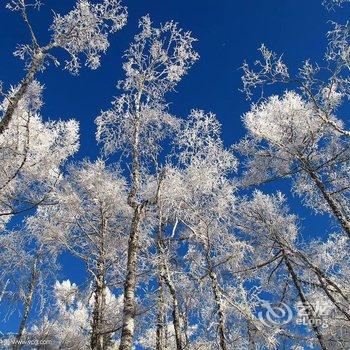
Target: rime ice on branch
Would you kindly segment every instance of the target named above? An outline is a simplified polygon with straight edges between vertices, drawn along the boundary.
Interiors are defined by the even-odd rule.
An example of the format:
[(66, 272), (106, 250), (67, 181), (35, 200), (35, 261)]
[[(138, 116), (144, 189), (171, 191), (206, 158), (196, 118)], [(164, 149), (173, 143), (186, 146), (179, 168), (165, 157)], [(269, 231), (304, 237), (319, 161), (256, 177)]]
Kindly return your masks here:
[(36, 8), (40, 7), (40, 0), (33, 3), (29, 3), (25, 0), (13, 0), (7, 4), (7, 8), (13, 11), (18, 11), (23, 19), (29, 31), (31, 38), (31, 44), (19, 44), (14, 54), (20, 58), (26, 61), (26, 75), (18, 85), (17, 91), (13, 94), (4, 94), (9, 102), (8, 107), (3, 112), (0, 118), (0, 135), (4, 132), (8, 126), (17, 107), (19, 102), (27, 91), (29, 86), (34, 80), (38, 72), (42, 71), (49, 62), (53, 61), (56, 66), (60, 64), (59, 59), (53, 56), (52, 49), (57, 48), (63, 49), (68, 55), (69, 59), (65, 61), (64, 68), (69, 70), (73, 74), (78, 74), (80, 69), (80, 60), (85, 57), (85, 65), (93, 69), (100, 67), (100, 57), (109, 47), (109, 35), (120, 29), (125, 25), (127, 16), (126, 8), (122, 6), (119, 0), (104, 0), (100, 3), (94, 4), (86, 0), (81, 0), (77, 1), (75, 8), (67, 14), (63, 16), (55, 14), (50, 29), (52, 33), (50, 41), (45, 45), (40, 44), (35, 33), (28, 16), (28, 9), (32, 7)]

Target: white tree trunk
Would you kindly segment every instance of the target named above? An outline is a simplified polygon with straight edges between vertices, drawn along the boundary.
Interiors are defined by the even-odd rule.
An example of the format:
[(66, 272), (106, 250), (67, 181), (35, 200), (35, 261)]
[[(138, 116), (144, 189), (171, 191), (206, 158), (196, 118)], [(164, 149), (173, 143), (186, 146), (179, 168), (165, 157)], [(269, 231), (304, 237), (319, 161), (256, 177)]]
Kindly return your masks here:
[(119, 350), (132, 350), (133, 346), (133, 342), (136, 304), (135, 296), (137, 268), (138, 242), (139, 237), (140, 211), (139, 205), (135, 211), (132, 223), (131, 233), (129, 239), (127, 266), (127, 274), (124, 289), (124, 300), (123, 319), (121, 341), (119, 348)]
[(297, 293), (304, 307), (310, 321), (313, 330), (318, 340), (320, 346), (322, 350), (328, 350), (326, 345), (322, 334), (317, 324), (317, 318), (316, 318), (312, 308), (308, 302), (306, 297), (304, 293), (299, 279), (286, 253), (282, 249), (283, 253), (283, 256), (285, 264), (290, 275), (293, 283), (297, 291)]
[(136, 304), (135, 295), (137, 271), (138, 246), (141, 218), (143, 209), (143, 205), (138, 202), (138, 194), (140, 186), (140, 179), (141, 175), (140, 164), (140, 153), (139, 149), (140, 145), (140, 112), (141, 90), (135, 98), (135, 108), (136, 112), (133, 135), (132, 146), (132, 183), (128, 201), (129, 205), (133, 208), (133, 215), (128, 245), (127, 270), (126, 280), (124, 286), (124, 303), (121, 340), (120, 343), (119, 350), (132, 350), (135, 324), (135, 312)]
[(6, 292), (7, 287), (9, 283), (9, 279), (7, 279), (3, 288), (0, 295), (0, 302), (1, 302)]
[(350, 239), (350, 224), (348, 219), (343, 212), (337, 202), (327, 190), (323, 182), (319, 178), (316, 172), (312, 168), (309, 162), (302, 156), (300, 159), (306, 171), (314, 183), (321, 193), (323, 197), (327, 203), (333, 214), (339, 222), (342, 227)]
[(163, 280), (160, 272), (160, 275), (158, 281), (159, 286), (158, 289), (158, 300), (157, 307), (158, 309), (157, 314), (156, 335), (156, 350), (162, 350), (166, 349), (166, 334), (165, 330), (166, 324), (166, 307), (164, 297), (164, 287)]
[(216, 306), (217, 310), (218, 322), (218, 329), (219, 339), (220, 349), (223, 350), (228, 350), (227, 343), (226, 345), (225, 330), (225, 322), (224, 311), (222, 303), (221, 294), (218, 281), (215, 273), (212, 269), (209, 273), (209, 275), (211, 282), (212, 289)]
[(29, 281), (27, 290), (27, 294), (24, 301), (24, 307), (22, 317), (20, 322), (19, 329), (16, 336), (16, 341), (13, 346), (13, 350), (17, 350), (21, 348), (21, 344), (20, 344), (23, 334), (29, 315), (32, 306), (34, 293), (36, 287), (37, 281), (39, 274), (38, 267), (39, 259), (39, 255), (38, 253), (34, 260)]
[(95, 283), (93, 317), (92, 322), (90, 344), (92, 350), (102, 350), (106, 349), (108, 339), (108, 335), (104, 332), (105, 316), (106, 295), (105, 276), (105, 264), (102, 258), (98, 263), (98, 273), (97, 278)]
[(171, 280), (168, 268), (165, 266), (165, 270), (163, 274), (163, 277), (166, 284), (168, 288), (172, 298), (172, 306), (173, 310), (172, 313), (174, 330), (175, 330), (176, 349), (179, 350), (183, 350), (182, 332), (181, 329), (181, 315), (176, 290), (174, 285), (172, 281)]
[(23, 80), (21, 82), (18, 90), (13, 96), (9, 98), (9, 104), (4, 114), (0, 120), (0, 135), (7, 129), (20, 100), (21, 100), (27, 91), (29, 86), (34, 80), (35, 75), (39, 70), (41, 66), (44, 59), (44, 54), (42, 50), (38, 50), (34, 55), (31, 63), (27, 73)]

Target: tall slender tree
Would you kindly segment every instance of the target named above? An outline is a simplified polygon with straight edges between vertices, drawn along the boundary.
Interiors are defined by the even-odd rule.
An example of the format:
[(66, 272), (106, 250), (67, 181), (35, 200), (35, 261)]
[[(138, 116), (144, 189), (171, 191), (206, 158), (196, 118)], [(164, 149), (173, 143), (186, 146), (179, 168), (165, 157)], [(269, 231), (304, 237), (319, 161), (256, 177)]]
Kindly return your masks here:
[(64, 249), (83, 261), (90, 276), (93, 286), (94, 307), (92, 312), (90, 345), (92, 349), (99, 350), (106, 349), (110, 335), (116, 331), (119, 320), (114, 320), (115, 324), (111, 324), (112, 320), (107, 318), (106, 309), (106, 294), (108, 288), (113, 290), (117, 287), (121, 287), (124, 277), (123, 266), (126, 259), (127, 241), (126, 232), (130, 224), (130, 209), (127, 204), (126, 185), (125, 181), (119, 174), (117, 169), (108, 169), (104, 162), (100, 160), (94, 163), (86, 161), (79, 165), (69, 167), (69, 172), (51, 195), (51, 199), (56, 205), (39, 208), (38, 213), (29, 219), (29, 224), (32, 230), (45, 242), (58, 245), (58, 249)]
[[(244, 176), (243, 185), (259, 184), (284, 177), (293, 179), (293, 191), (304, 198), (304, 202), (317, 212), (328, 212), (335, 217), (346, 234), (350, 237), (350, 225), (348, 208), (349, 192), (349, 164), (350, 159), (349, 146), (349, 139), (337, 131), (326, 123), (320, 123), (318, 118), (309, 102), (305, 102), (302, 97), (293, 92), (287, 92), (281, 97), (274, 96), (258, 105), (254, 105), (251, 111), (243, 115), (243, 121), (248, 133), (247, 137), (241, 141), (237, 148), (245, 158), (246, 172)], [(332, 119), (336, 125), (341, 125), (341, 121), (333, 117)]]
[(96, 120), (97, 126), (97, 139), (102, 142), (107, 153), (121, 151), (127, 153), (131, 169), (130, 188), (128, 202), (133, 211), (129, 240), (126, 276), (124, 291), (124, 314), (120, 350), (131, 350), (135, 328), (135, 296), (139, 239), (142, 222), (147, 207), (157, 201), (157, 188), (150, 197), (143, 195), (143, 188), (147, 183), (150, 176), (161, 176), (154, 165), (160, 150), (160, 141), (166, 137), (178, 124), (177, 120), (166, 111), (165, 94), (173, 90), (176, 85), (187, 72), (199, 55), (192, 48), (194, 40), (189, 32), (183, 32), (175, 22), (168, 22), (158, 28), (153, 27), (149, 16), (144, 16), (140, 22), (141, 33), (135, 36), (134, 41), (126, 52), (126, 61), (123, 66), (126, 75), (125, 79), (119, 82), (119, 87), (123, 92), (114, 102), (114, 108), (101, 114)]

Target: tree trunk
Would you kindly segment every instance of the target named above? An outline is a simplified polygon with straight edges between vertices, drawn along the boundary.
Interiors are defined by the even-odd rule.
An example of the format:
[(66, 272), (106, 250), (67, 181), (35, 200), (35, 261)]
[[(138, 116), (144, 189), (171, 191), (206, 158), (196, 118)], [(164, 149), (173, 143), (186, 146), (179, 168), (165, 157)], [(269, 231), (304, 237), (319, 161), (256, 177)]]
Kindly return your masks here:
[(166, 323), (165, 321), (166, 317), (165, 313), (166, 311), (165, 307), (164, 292), (164, 287), (162, 278), (160, 275), (158, 283), (159, 284), (158, 291), (158, 310), (157, 315), (156, 336), (156, 350), (162, 350), (166, 349), (165, 338), (165, 331)]
[(345, 309), (343, 307), (333, 296), (329, 290), (328, 286), (324, 284), (324, 282), (322, 278), (318, 273), (317, 276), (317, 277), (320, 283), (321, 287), (327, 296), (330, 300), (342, 314), (346, 317), (349, 322), (350, 320), (350, 316), (349, 312)]
[(18, 332), (16, 336), (16, 341), (14, 345), (13, 346), (13, 350), (17, 350), (21, 348), (21, 340), (29, 315), (32, 306), (33, 298), (34, 293), (38, 277), (38, 272), (39, 254), (37, 254), (34, 260), (31, 273), (30, 278), (28, 285), (27, 294), (25, 298), (24, 305), (24, 307), (22, 317), (20, 323)]
[(219, 344), (221, 350), (228, 350), (228, 347), (226, 343), (225, 330), (225, 319), (224, 312), (222, 304), (221, 295), (219, 284), (216, 273), (214, 271), (211, 260), (210, 253), (210, 238), (207, 232), (207, 241), (203, 248), (205, 251), (205, 257), (207, 265), (207, 268), (209, 272), (209, 276), (216, 306), (218, 318), (218, 326)]
[(133, 342), (134, 330), (136, 301), (135, 298), (136, 281), (137, 269), (138, 244), (139, 234), (139, 228), (141, 217), (141, 206), (137, 206), (134, 213), (128, 247), (127, 270), (126, 280), (124, 286), (124, 300), (123, 319), (121, 341), (119, 348), (119, 350), (132, 350), (133, 346)]
[[(173, 324), (175, 333), (176, 349), (181, 350), (183, 349), (183, 345), (181, 327), (181, 315), (177, 295), (176, 290), (170, 276), (169, 269), (166, 261), (162, 258), (161, 264), (160, 268), (161, 276), (168, 288), (172, 299), (172, 310), (173, 308), (172, 314)], [(161, 255), (164, 247), (163, 238), (163, 228), (161, 214), (160, 212), (160, 219), (157, 245), (160, 256)]]
[(0, 294), (0, 302), (1, 302), (6, 292), (7, 287), (9, 283), (9, 279), (7, 279), (3, 288)]
[(188, 313), (188, 307), (186, 301), (184, 304), (184, 309), (182, 313), (182, 320), (184, 331), (183, 331), (185, 339), (184, 348), (186, 349), (189, 343), (189, 338), (190, 338), (189, 334), (189, 330)]
[(322, 334), (319, 329), (319, 328), (316, 323), (316, 318), (313, 310), (311, 305), (309, 305), (305, 295), (302, 289), (301, 284), (298, 277), (293, 268), (288, 257), (283, 250), (283, 255), (285, 264), (290, 275), (292, 279), (294, 285), (297, 291), (299, 297), (301, 301), (311, 323), (311, 326), (318, 340), (320, 346), (322, 350), (328, 350), (328, 349), (324, 341)]
[(165, 270), (163, 274), (163, 277), (166, 284), (168, 288), (172, 298), (173, 310), (172, 314), (174, 330), (175, 330), (176, 348), (178, 350), (183, 350), (182, 334), (181, 329), (181, 316), (176, 290), (170, 278), (169, 272), (167, 266), (165, 266)]
[(327, 276), (326, 273), (312, 263), (307, 256), (305, 256), (302, 252), (293, 250), (293, 254), (304, 263), (306, 263), (308, 268), (316, 274), (317, 278), (320, 283), (320, 287), (325, 293), (329, 299), (344, 316), (350, 321), (350, 314), (342, 304), (343, 303), (339, 303), (333, 295), (333, 291), (331, 291), (329, 287), (333, 288), (337, 295), (340, 295), (349, 305), (349, 299), (346, 295), (346, 293), (342, 291), (340, 287)]
[(223, 350), (228, 350), (225, 337), (225, 322), (224, 313), (221, 301), (221, 295), (217, 277), (214, 271), (211, 268), (209, 275), (211, 282), (212, 289), (214, 296), (215, 303), (217, 308), (218, 322), (218, 329), (219, 339), (220, 349)]
[(140, 155), (139, 146), (140, 148), (140, 131), (141, 105), (140, 107), (142, 91), (141, 89), (135, 97), (135, 115), (132, 145), (132, 179), (131, 188), (128, 199), (128, 203), (133, 209), (133, 215), (128, 245), (127, 270), (126, 280), (124, 284), (124, 303), (121, 340), (120, 343), (119, 350), (132, 350), (133, 346), (133, 342), (135, 321), (135, 309), (136, 305), (135, 296), (137, 269), (138, 245), (141, 217), (143, 209), (143, 205), (138, 202), (138, 194), (140, 187), (141, 176)]
[(156, 350), (163, 350), (167, 348), (166, 341), (166, 308), (164, 296), (164, 277), (163, 279), (164, 271), (163, 260), (162, 256), (163, 248), (163, 220), (161, 207), (159, 207), (159, 217), (157, 241), (156, 243), (158, 254), (159, 259), (161, 259), (157, 266), (158, 270), (158, 310), (157, 314), (156, 337)]
[(256, 331), (254, 326), (248, 321), (247, 322), (247, 327), (248, 345), (248, 349), (246, 350), (255, 350), (257, 349), (254, 337), (254, 335)]
[(100, 334), (102, 330), (104, 316), (103, 312), (105, 304), (105, 288), (101, 280), (99, 275), (99, 282), (97, 282), (94, 294), (95, 303), (94, 304), (92, 324), (90, 344), (92, 350), (105, 350), (105, 338), (104, 334)]
[(312, 168), (309, 162), (303, 157), (299, 158), (303, 164), (306, 171), (314, 183), (321, 193), (323, 197), (327, 203), (333, 214), (337, 219), (344, 230), (350, 239), (350, 224), (348, 218), (344, 214), (338, 204), (336, 200), (334, 200), (331, 194), (327, 190), (323, 182), (319, 178), (316, 172)]
[(95, 286), (94, 295), (94, 303), (92, 323), (90, 343), (92, 350), (102, 350), (106, 349), (106, 345), (108, 336), (103, 332), (103, 328), (105, 324), (105, 308), (106, 302), (105, 287), (105, 267), (104, 260), (101, 259), (98, 263), (98, 273)]
[(7, 129), (20, 100), (21, 100), (26, 93), (30, 84), (34, 81), (34, 77), (39, 70), (41, 66), (44, 59), (45, 54), (42, 50), (38, 50), (34, 55), (31, 63), (28, 70), (27, 74), (21, 82), (18, 90), (13, 96), (9, 98), (9, 104), (3, 116), (0, 121), (0, 135)]

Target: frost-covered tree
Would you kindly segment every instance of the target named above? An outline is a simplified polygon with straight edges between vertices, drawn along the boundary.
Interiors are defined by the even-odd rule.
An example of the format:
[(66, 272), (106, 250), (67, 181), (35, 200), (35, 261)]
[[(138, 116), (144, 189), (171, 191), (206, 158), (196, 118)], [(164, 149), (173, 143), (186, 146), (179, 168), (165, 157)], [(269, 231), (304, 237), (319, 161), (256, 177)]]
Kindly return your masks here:
[[(98, 4), (93, 4), (87, 1), (78, 1), (74, 10), (64, 16), (55, 14), (51, 29), (52, 35), (49, 43), (42, 47), (38, 42), (37, 37), (29, 19), (27, 9), (40, 6), (40, 2), (29, 3), (24, 0), (13, 0), (6, 5), (10, 10), (19, 12), (31, 35), (31, 44), (18, 45), (15, 55), (26, 61), (27, 73), (21, 82), (6, 93), (1, 89), (3, 99), (0, 106), (0, 147), (1, 159), (0, 182), (0, 226), (2, 243), (7, 243), (2, 253), (8, 260), (4, 266), (4, 274), (9, 276), (4, 282), (1, 299), (11, 297), (16, 300), (23, 301), (23, 310), (16, 340), (21, 341), (38, 288), (45, 289), (45, 271), (51, 266), (46, 244), (32, 243), (22, 237), (22, 231), (9, 234), (5, 231), (11, 218), (15, 215), (30, 213), (39, 205), (54, 205), (51, 194), (60, 179), (63, 163), (78, 150), (78, 123), (73, 120), (65, 121), (44, 121), (40, 113), (43, 86), (34, 78), (52, 59), (58, 66), (59, 60), (52, 55), (51, 51), (59, 47), (63, 49), (69, 54), (71, 61), (66, 61), (65, 68), (76, 74), (79, 69), (79, 59), (86, 56), (86, 65), (93, 69), (99, 67), (99, 55), (109, 47), (108, 38), (109, 34), (118, 30), (126, 23), (126, 9), (117, 1), (104, 1)], [(18, 261), (14, 262), (9, 253), (17, 253)], [(51, 262), (56, 261), (51, 256)], [(41, 237), (37, 236), (39, 243)]]
[[(295, 193), (303, 197), (305, 203), (317, 212), (327, 212), (333, 215), (338, 221), (345, 233), (350, 237), (349, 204), (349, 167), (350, 163), (349, 144), (349, 138), (340, 133), (327, 123), (318, 123), (319, 119), (311, 103), (306, 101), (299, 95), (294, 92), (286, 92), (282, 97), (273, 96), (257, 105), (253, 105), (251, 111), (243, 115), (243, 122), (248, 132), (247, 137), (238, 144), (237, 148), (245, 158), (246, 171), (244, 175), (243, 185), (259, 184), (280, 178), (287, 177), (293, 180), (292, 188)], [(336, 117), (332, 117), (332, 122), (336, 125), (342, 125)]]
[[(294, 89), (301, 93), (304, 100), (306, 100), (313, 109), (320, 125), (328, 125), (341, 134), (350, 138), (350, 132), (348, 126), (344, 125), (347, 121), (346, 117), (342, 122), (339, 118), (335, 120), (334, 116), (341, 105), (343, 105), (348, 100), (350, 92), (349, 78), (350, 58), (349, 50), (350, 33), (349, 22), (343, 24), (332, 22), (333, 28), (327, 33), (328, 43), (324, 56), (324, 61), (317, 63), (312, 63), (309, 59), (305, 61), (299, 69), (298, 74), (293, 75), (288, 67), (280, 56), (263, 45), (259, 48), (262, 58), (255, 61), (254, 66), (244, 63), (242, 68), (244, 73), (242, 77), (243, 89), (249, 100), (253, 97), (255, 88), (261, 87), (263, 92), (268, 85), (277, 84), (284, 84), (290, 89)], [(331, 7), (348, 3), (348, 0), (326, 0), (322, 3)]]
[[(243, 122), (247, 130), (247, 136), (238, 144), (237, 148), (243, 157), (244, 171), (240, 184), (245, 188), (283, 178), (292, 179), (292, 192), (302, 197), (304, 203), (317, 213), (330, 213), (337, 221), (343, 231), (327, 236), (328, 232), (319, 232), (316, 241), (301, 243), (301, 233), (297, 231), (290, 235), (295, 241), (285, 241), (284, 259), (280, 254), (280, 235), (274, 236), (271, 248), (263, 247), (258, 249), (257, 241), (252, 245), (256, 250), (253, 255), (258, 261), (252, 268), (262, 279), (267, 268), (268, 281), (289, 276), (289, 281), (300, 301), (309, 325), (316, 336), (308, 342), (317, 341), (322, 349), (339, 348), (348, 348), (348, 291), (346, 286), (348, 277), (348, 239), (350, 235), (349, 198), (349, 129), (346, 116), (349, 93), (349, 23), (341, 24), (333, 22), (331, 30), (327, 33), (328, 43), (323, 62), (316, 63), (306, 60), (296, 74), (290, 73), (294, 70), (288, 68), (283, 59), (264, 45), (260, 46), (261, 59), (255, 61), (254, 67), (245, 62), (243, 66), (243, 90), (249, 99), (254, 98), (254, 89), (261, 87), (262, 94), (260, 100), (252, 105), (251, 111), (243, 115)], [(250, 214), (250, 206), (245, 200), (241, 210), (243, 217), (252, 216), (252, 220), (247, 226), (247, 231), (260, 231), (256, 226), (265, 216), (265, 211), (274, 200), (257, 192), (254, 196), (256, 202), (265, 201), (263, 205), (255, 209), (255, 215)], [(289, 90), (281, 95), (267, 96), (268, 86), (272, 84), (286, 86)], [(345, 10), (348, 1), (322, 1), (329, 10), (344, 5)], [(281, 229), (274, 230), (282, 232), (289, 226), (286, 221), (287, 216), (283, 215), (285, 219), (281, 221)], [(283, 299), (287, 300), (289, 290), (285, 290)], [(244, 221), (241, 216), (236, 224), (240, 226)], [(272, 222), (266, 232), (273, 233)], [(328, 229), (334, 231), (332, 220)], [(284, 285), (277, 281), (276, 285)]]
[[(167, 185), (177, 192), (178, 196), (176, 206), (182, 208), (177, 213), (176, 219), (181, 221), (189, 230), (188, 235), (191, 243), (186, 257), (191, 263), (192, 274), (203, 275), (199, 278), (205, 279), (205, 275), (209, 278), (217, 315), (217, 326), (220, 348), (227, 349), (226, 330), (224, 308), (217, 273), (221, 260), (232, 262), (236, 243), (238, 248), (239, 243), (235, 242), (235, 237), (225, 230), (230, 230), (230, 226), (227, 221), (233, 207), (233, 189), (226, 176), (235, 168), (235, 158), (223, 148), (219, 137), (220, 127), (214, 115), (210, 114), (205, 114), (201, 111), (193, 111), (179, 135), (178, 143), (181, 150), (179, 156), (180, 164), (186, 167), (184, 171), (179, 170), (180, 181), (182, 181), (182, 186)], [(220, 249), (226, 245), (231, 255), (231, 259), (227, 256), (227, 252), (215, 250)], [(217, 255), (217, 261), (213, 261), (212, 255)], [(239, 260), (239, 255), (235, 258)]]
[[(229, 349), (235, 346), (243, 348), (246, 344), (245, 332), (247, 320), (253, 324), (260, 324), (253, 313), (255, 305), (249, 301), (242, 280), (238, 280), (232, 272), (237, 271), (244, 262), (246, 252), (251, 248), (245, 242), (241, 242), (235, 235), (235, 224), (233, 214), (235, 210), (235, 183), (231, 177), (236, 169), (237, 162), (230, 149), (224, 147), (220, 138), (220, 125), (214, 114), (194, 109), (188, 119), (184, 121), (175, 140), (177, 161), (172, 166), (168, 165), (160, 191), (158, 203), (161, 208), (164, 228), (160, 253), (165, 284), (175, 301), (173, 308), (177, 307), (179, 318), (173, 311), (173, 320), (177, 349), (202, 347), (211, 348)], [(183, 311), (188, 308), (182, 295), (184, 293), (177, 282), (180, 278), (183, 285), (191, 291), (190, 313), (181, 318)], [(261, 332), (263, 343), (269, 346), (273, 345), (273, 335), (266, 336)], [(185, 242), (184, 251), (179, 257), (179, 244), (174, 245), (174, 241)], [(190, 332), (186, 331), (185, 323), (194, 318), (196, 322), (189, 327)]]
[(2, 272), (0, 278), (1, 284), (5, 286), (3, 290), (1, 299), (3, 310), (2, 318), (1, 322), (6, 322), (9, 317), (18, 312), (19, 316), (19, 324), (15, 334), (16, 343), (14, 343), (14, 349), (18, 349), (21, 340), (29, 323), (30, 318), (33, 318), (33, 311), (37, 311), (39, 315), (47, 304), (48, 294), (46, 287), (49, 282), (54, 276), (57, 269), (57, 256), (50, 246), (45, 245), (28, 230), (23, 230), (19, 231), (5, 232), (0, 235), (0, 266)]
[(29, 219), (29, 225), (44, 242), (51, 245), (56, 244), (58, 248), (65, 250), (83, 261), (93, 283), (94, 305), (91, 323), (91, 337), (90, 341), (92, 349), (104, 349), (108, 341), (110, 333), (116, 332), (117, 324), (110, 324), (111, 320), (106, 318), (106, 294), (108, 288), (113, 289), (120, 286), (125, 277), (124, 269), (127, 247), (127, 232), (130, 226), (130, 209), (127, 203), (127, 192), (125, 180), (121, 176), (117, 169), (108, 168), (102, 160), (92, 163), (85, 161), (80, 165), (70, 166), (66, 176), (50, 195), (50, 199), (56, 205), (40, 207), (36, 215)]
[(302, 258), (306, 267), (302, 280), (309, 285), (309, 288), (307, 297), (309, 301), (308, 308), (312, 308), (318, 312), (318, 318), (324, 325), (324, 334), (328, 348), (333, 348), (340, 349), (349, 347), (350, 340), (349, 337), (350, 317), (349, 310), (349, 268), (348, 264), (349, 244), (347, 237), (338, 233), (334, 233), (327, 240), (323, 242), (319, 240), (311, 243), (307, 250), (298, 255)]
[[(247, 271), (252, 271), (258, 269), (257, 276), (261, 281), (263, 287), (268, 288), (269, 293), (275, 293), (285, 301), (289, 298), (292, 300), (295, 292), (303, 307), (307, 310), (307, 316), (320, 346), (323, 350), (328, 349), (320, 327), (316, 322), (316, 316), (314, 310), (308, 307), (309, 301), (307, 297), (301, 280), (299, 264), (295, 261), (298, 257), (295, 246), (298, 233), (295, 216), (288, 213), (285, 207), (285, 199), (280, 193), (275, 196), (266, 195), (256, 190), (252, 199), (243, 201), (240, 205), (238, 224), (241, 229), (250, 236), (250, 241), (254, 242), (254, 248), (252, 259), (254, 259), (253, 267), (247, 269)], [(282, 281), (287, 278), (286, 282)]]
[[(251, 259), (246, 261), (246, 266), (240, 271), (245, 274), (245, 278), (255, 278), (260, 281), (261, 288), (272, 294), (289, 305), (293, 305), (295, 296), (299, 301), (300, 307), (306, 319), (306, 324), (315, 334), (315, 339), (309, 335), (310, 339), (301, 337), (299, 341), (312, 342), (317, 341), (322, 349), (330, 349), (336, 343), (346, 348), (349, 317), (348, 310), (349, 304), (347, 283), (348, 277), (348, 265), (346, 257), (348, 253), (348, 241), (345, 235), (332, 235), (327, 241), (323, 242), (319, 239), (311, 243), (301, 243), (299, 236), (299, 229), (296, 216), (289, 214), (285, 204), (286, 198), (279, 193), (273, 196), (264, 194), (259, 191), (255, 191), (252, 198), (242, 200), (236, 213), (238, 227), (247, 235), (247, 239), (251, 246)], [(291, 336), (295, 331), (287, 325), (283, 330), (278, 332), (282, 338)], [(341, 327), (344, 331), (344, 337), (340, 336)]]
[[(68, 157), (74, 154), (78, 148), (78, 124), (75, 120), (63, 121), (52, 121), (44, 122), (40, 112), (40, 108), (42, 104), (42, 86), (36, 81), (32, 81), (19, 102), (6, 129), (0, 136), (1, 167), (0, 174), (0, 238), (4, 246), (2, 245), (4, 281), (11, 281), (6, 286), (7, 290), (4, 297), (11, 296), (10, 300), (19, 302), (19, 309), (23, 308), (20, 324), (17, 330), (17, 341), (20, 341), (27, 323), (36, 295), (42, 299), (45, 295), (45, 284), (50, 267), (54, 272), (55, 258), (46, 250), (50, 247), (43, 244), (30, 233), (24, 234), (22, 229), (11, 227), (11, 220), (15, 215), (18, 219), (17, 227), (24, 214), (29, 213), (39, 205), (52, 205), (49, 195), (56, 185), (61, 175), (62, 167)], [(1, 111), (5, 111), (12, 102), (5, 98), (0, 106)], [(11, 301), (11, 311), (15, 310)], [(11, 93), (16, 94), (16, 87)], [(8, 230), (15, 231), (9, 234)]]
[(74, 8), (65, 15), (54, 14), (53, 22), (50, 28), (51, 36), (47, 44), (42, 45), (39, 41), (28, 15), (28, 10), (32, 8), (39, 8), (42, 4), (40, 0), (34, 0), (30, 3), (26, 0), (12, 0), (5, 5), (9, 10), (19, 12), (29, 32), (31, 39), (31, 43), (18, 45), (14, 55), (26, 61), (26, 68), (27, 72), (25, 76), (15, 89), (5, 93), (1, 88), (1, 92), (7, 101), (6, 106), (2, 111), (0, 119), (0, 135), (7, 129), (21, 101), (34, 81), (37, 73), (43, 70), (51, 60), (56, 65), (60, 65), (60, 59), (54, 56), (53, 50), (59, 48), (64, 50), (68, 55), (68, 59), (64, 61), (64, 68), (77, 75), (80, 68), (80, 60), (85, 58), (85, 65), (95, 70), (100, 64), (100, 55), (108, 49), (109, 45), (108, 36), (125, 26), (127, 15), (126, 8), (122, 6), (119, 0), (104, 0), (99, 3), (93, 3), (87, 0), (78, 0)]
[[(30, 339), (35, 339), (47, 344), (45, 348), (54, 349), (68, 349), (87, 350), (92, 348), (90, 343), (92, 328), (91, 320), (93, 317), (96, 301), (93, 290), (80, 290), (77, 285), (69, 280), (65, 280), (61, 282), (56, 281), (53, 289), (54, 298), (53, 307), (25, 333), (26, 337)], [(121, 317), (122, 305), (122, 296), (116, 296), (107, 288), (105, 292), (105, 316), (112, 322)], [(109, 338), (109, 342), (103, 345), (103, 349), (116, 349), (118, 341)]]
[[(69, 156), (73, 155), (78, 150), (78, 124), (75, 120), (63, 121), (52, 121), (44, 122), (39, 111), (42, 104), (42, 86), (34, 80), (28, 87), (26, 92), (18, 103), (8, 127), (0, 136), (0, 154), (1, 158), (0, 181), (0, 229), (4, 229), (5, 225), (14, 215), (27, 212), (40, 204), (49, 204), (47, 196), (54, 187), (60, 176), (62, 166)], [(11, 103), (6, 98), (0, 106), (1, 111), (5, 111)]]
[(161, 141), (171, 133), (178, 124), (178, 120), (169, 114), (164, 100), (166, 93), (171, 92), (199, 56), (192, 48), (194, 41), (190, 32), (183, 32), (175, 22), (168, 22), (158, 28), (154, 27), (149, 16), (144, 16), (140, 22), (141, 33), (137, 34), (125, 55), (126, 59), (123, 66), (126, 78), (118, 83), (122, 93), (114, 102), (111, 110), (104, 112), (96, 119), (97, 127), (97, 140), (103, 143), (104, 148), (107, 153), (122, 152), (127, 155), (131, 170), (130, 188), (128, 202), (133, 211), (129, 242), (124, 293), (124, 315), (120, 350), (131, 350), (134, 333), (135, 305), (135, 296), (139, 239), (142, 223), (142, 219), (148, 207), (157, 200), (157, 188), (144, 192), (145, 186), (149, 188), (150, 178), (160, 176), (157, 159), (161, 148)]

